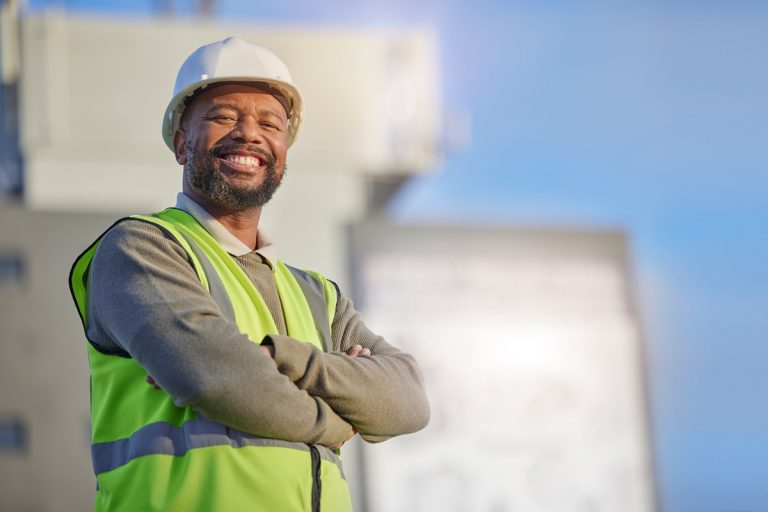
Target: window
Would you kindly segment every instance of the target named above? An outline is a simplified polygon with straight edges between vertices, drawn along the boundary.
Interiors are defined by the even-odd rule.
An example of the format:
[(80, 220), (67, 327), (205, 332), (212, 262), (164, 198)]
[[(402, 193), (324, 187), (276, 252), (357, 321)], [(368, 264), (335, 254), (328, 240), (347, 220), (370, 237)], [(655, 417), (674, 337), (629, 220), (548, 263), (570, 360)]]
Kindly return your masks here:
[(0, 453), (18, 452), (25, 452), (27, 447), (27, 425), (19, 418), (0, 418)]
[(24, 278), (25, 271), (23, 257), (19, 254), (0, 252), (0, 290), (11, 288), (16, 288), (20, 286)]

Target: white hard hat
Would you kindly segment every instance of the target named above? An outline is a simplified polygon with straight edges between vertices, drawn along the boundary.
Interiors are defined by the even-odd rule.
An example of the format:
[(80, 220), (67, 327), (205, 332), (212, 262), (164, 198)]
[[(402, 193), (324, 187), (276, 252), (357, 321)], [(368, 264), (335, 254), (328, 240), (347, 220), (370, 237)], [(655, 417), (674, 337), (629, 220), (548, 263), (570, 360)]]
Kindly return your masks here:
[(289, 72), (285, 64), (273, 53), (265, 48), (248, 42), (236, 37), (230, 37), (225, 40), (202, 46), (193, 52), (184, 62), (178, 72), (174, 88), (174, 95), (168, 105), (163, 119), (162, 130), (163, 139), (168, 147), (174, 152), (173, 140), (189, 97), (195, 94), (198, 90), (216, 83), (229, 82), (264, 84), (275, 90), (275, 95), (284, 105), (289, 116), (288, 133), (288, 146), (292, 144), (296, 137), (302, 117), (302, 99), (298, 89), (294, 86)]

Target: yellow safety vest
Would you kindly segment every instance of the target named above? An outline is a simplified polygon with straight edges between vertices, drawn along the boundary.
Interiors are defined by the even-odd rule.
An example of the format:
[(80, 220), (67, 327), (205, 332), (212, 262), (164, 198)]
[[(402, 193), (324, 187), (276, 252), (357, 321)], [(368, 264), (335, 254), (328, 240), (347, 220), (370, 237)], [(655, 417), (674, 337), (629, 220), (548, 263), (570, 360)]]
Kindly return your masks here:
[[(175, 406), (169, 393), (155, 390), (145, 382), (147, 372), (130, 357), (102, 353), (89, 342), (87, 346), (91, 375), (92, 456), (98, 484), (95, 511), (214, 511), (317, 511), (338, 512), (351, 511), (351, 501), (338, 454), (327, 447), (258, 437), (206, 419), (191, 408)], [(150, 216), (129, 217), (155, 224), (171, 235), (186, 251), (201, 281), (222, 309), (252, 341), (258, 343), (268, 334), (277, 334), (275, 323), (261, 295), (237, 263), (192, 216), (174, 207)], [(289, 335), (327, 350), (330, 345), (330, 329), (338, 296), (334, 285), (318, 274), (301, 271), (277, 262), (275, 277)], [(88, 269), (103, 234), (74, 263), (70, 276), (70, 287), (84, 326), (88, 330), (87, 301)]]

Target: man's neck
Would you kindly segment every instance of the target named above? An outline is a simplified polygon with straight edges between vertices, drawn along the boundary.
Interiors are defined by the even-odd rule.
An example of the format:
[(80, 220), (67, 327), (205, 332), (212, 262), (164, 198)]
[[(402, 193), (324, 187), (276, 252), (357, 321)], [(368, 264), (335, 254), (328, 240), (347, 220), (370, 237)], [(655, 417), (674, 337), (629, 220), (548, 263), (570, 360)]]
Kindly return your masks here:
[(227, 229), (231, 233), (248, 247), (252, 249), (256, 249), (258, 241), (258, 228), (262, 207), (257, 207), (252, 209), (241, 211), (233, 211), (215, 203), (211, 202), (185, 187), (184, 193), (189, 196)]
[(247, 246), (252, 249), (256, 249), (258, 240), (258, 226), (261, 212), (261, 208), (244, 212), (237, 212), (222, 214), (215, 212), (210, 212), (212, 216), (218, 220), (224, 227)]

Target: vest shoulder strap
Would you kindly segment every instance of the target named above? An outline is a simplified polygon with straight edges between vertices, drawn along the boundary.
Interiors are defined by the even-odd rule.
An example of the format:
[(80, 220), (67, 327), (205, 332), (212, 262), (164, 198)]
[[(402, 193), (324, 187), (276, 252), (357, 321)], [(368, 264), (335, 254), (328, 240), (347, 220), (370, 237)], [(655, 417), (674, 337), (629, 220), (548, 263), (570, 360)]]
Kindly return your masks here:
[[(318, 274), (306, 271), (287, 265), (286, 265), (300, 286), (310, 308), (324, 352), (331, 350), (333, 345), (332, 340), (331, 331), (337, 298), (337, 290), (334, 285), (332, 294), (328, 294), (328, 289), (329, 281)], [(332, 306), (328, 303), (332, 302)]]

